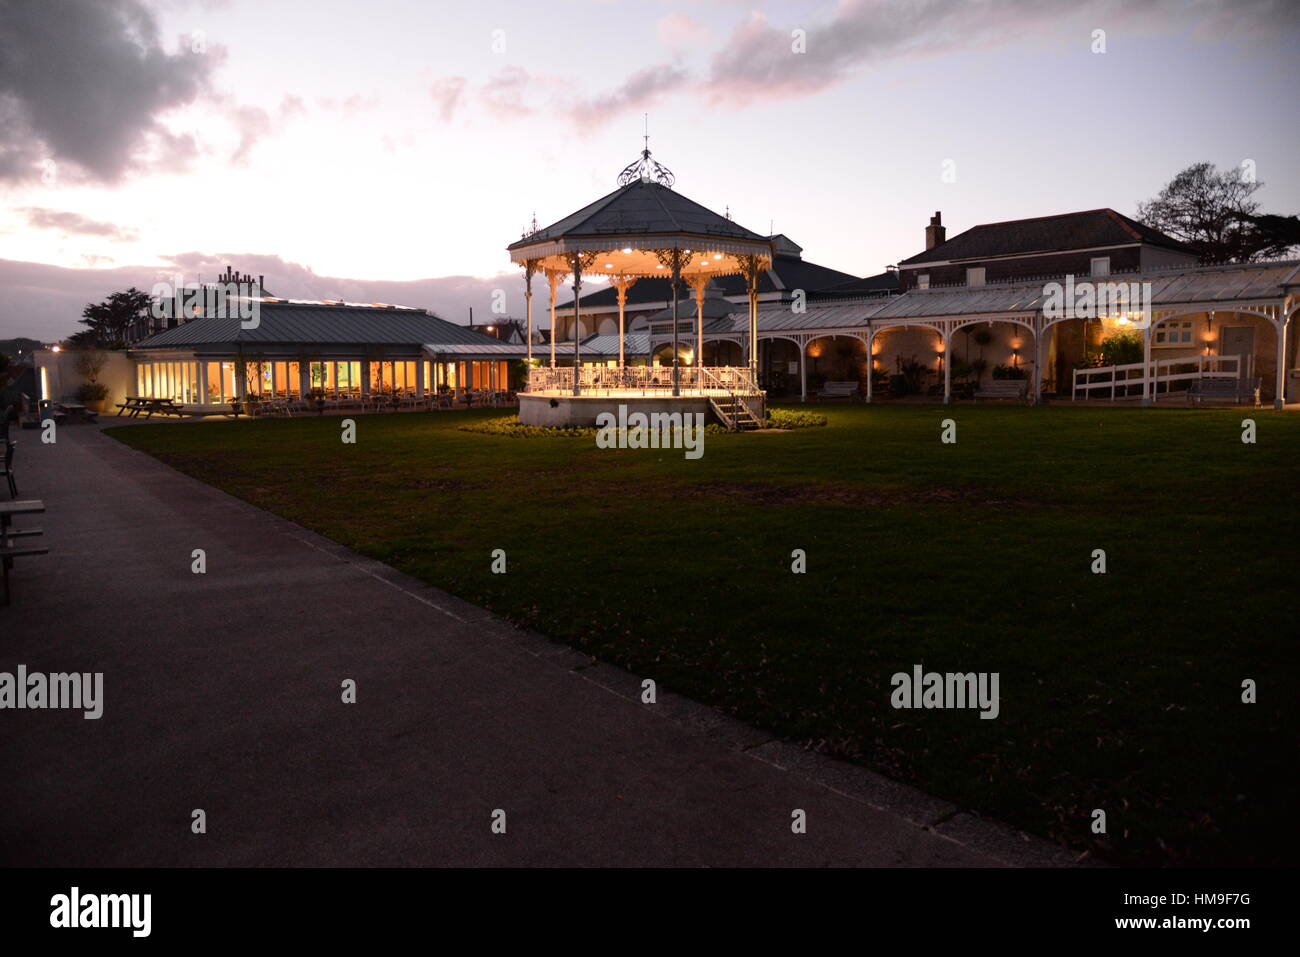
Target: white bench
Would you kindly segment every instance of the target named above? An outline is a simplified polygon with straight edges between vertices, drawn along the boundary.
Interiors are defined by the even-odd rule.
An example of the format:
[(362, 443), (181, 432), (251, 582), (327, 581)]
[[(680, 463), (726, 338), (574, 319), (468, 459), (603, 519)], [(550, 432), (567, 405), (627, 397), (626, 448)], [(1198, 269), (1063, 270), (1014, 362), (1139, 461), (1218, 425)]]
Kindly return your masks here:
[(837, 381), (828, 381), (823, 384), (822, 388), (817, 394), (817, 398), (851, 398), (859, 393), (859, 383), (855, 381)]
[(977, 389), (973, 395), (976, 400), (983, 398), (1021, 400), (1026, 398), (1029, 383), (1027, 379), (994, 379)]
[(1260, 407), (1261, 378), (1248, 379), (1242, 378), (1209, 377), (1196, 380), (1187, 391), (1189, 405), (1198, 405), (1206, 399), (1239, 403), (1252, 398), (1255, 407)]

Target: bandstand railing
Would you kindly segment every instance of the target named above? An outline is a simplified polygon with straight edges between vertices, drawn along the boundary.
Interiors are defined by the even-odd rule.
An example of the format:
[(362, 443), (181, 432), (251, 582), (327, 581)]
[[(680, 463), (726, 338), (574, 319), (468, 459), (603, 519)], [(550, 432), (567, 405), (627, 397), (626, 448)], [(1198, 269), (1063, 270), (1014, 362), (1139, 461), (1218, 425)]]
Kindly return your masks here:
[[(582, 394), (605, 395), (622, 392), (650, 395), (671, 391), (674, 383), (673, 367), (667, 366), (631, 366), (613, 367), (592, 365), (578, 367), (579, 388)], [(681, 390), (747, 394), (760, 392), (748, 367), (691, 367), (678, 368), (679, 386)], [(529, 370), (528, 389), (529, 393), (572, 393), (575, 379), (573, 367), (542, 367)]]

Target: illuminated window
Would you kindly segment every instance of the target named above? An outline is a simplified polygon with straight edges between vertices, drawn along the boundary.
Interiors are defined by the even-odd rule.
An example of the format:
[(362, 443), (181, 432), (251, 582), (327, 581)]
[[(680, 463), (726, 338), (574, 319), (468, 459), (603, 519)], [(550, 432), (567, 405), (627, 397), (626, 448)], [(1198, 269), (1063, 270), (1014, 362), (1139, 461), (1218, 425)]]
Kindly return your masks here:
[(1193, 320), (1172, 321), (1161, 324), (1154, 333), (1153, 346), (1172, 347), (1190, 345), (1193, 341)]
[(214, 362), (206, 362), (206, 402), (210, 404), (220, 403), (223, 399), (221, 391), (221, 384), (220, 363)]

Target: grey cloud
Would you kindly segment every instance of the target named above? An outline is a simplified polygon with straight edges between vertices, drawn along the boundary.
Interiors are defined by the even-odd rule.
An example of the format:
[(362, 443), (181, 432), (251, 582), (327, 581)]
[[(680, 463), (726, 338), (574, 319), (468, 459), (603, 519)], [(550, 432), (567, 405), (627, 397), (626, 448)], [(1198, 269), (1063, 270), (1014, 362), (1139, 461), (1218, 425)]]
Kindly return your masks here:
[(24, 207), (18, 211), (25, 215), (28, 225), (34, 228), (58, 230), (71, 234), (108, 237), (116, 240), (127, 241), (135, 239), (138, 234), (133, 230), (124, 228), (112, 223), (93, 220), (74, 212), (56, 210), (39, 207)]
[(689, 75), (682, 66), (675, 64), (661, 64), (645, 68), (633, 74), (615, 90), (605, 95), (575, 103), (570, 110), (571, 117), (581, 127), (600, 125), (622, 113), (641, 109), (654, 104), (662, 96), (680, 91), (689, 85)]
[(46, 0), (42, 3), (0, 0), (0, 176), (10, 180), (33, 178), (41, 172), (33, 165), (46, 156), (61, 165), (72, 164), (89, 178), (113, 182), (139, 163), (178, 164), (191, 154), (193, 140), (168, 133), (157, 121), (160, 113), (191, 102), (207, 89), (210, 75), (222, 59), (222, 49), (209, 45), (206, 54), (193, 54), (188, 48), (169, 54), (160, 43), (155, 15), (138, 0)]
[(85, 305), (132, 286), (147, 290), (157, 281), (171, 281), (178, 272), (184, 281), (215, 278), (228, 265), (242, 272), (265, 276), (266, 287), (277, 295), (293, 298), (336, 298), (360, 302), (382, 302), (426, 308), (453, 322), (465, 324), (470, 306), (484, 322), (491, 313), (493, 290), (504, 288), (513, 317), (523, 316), (522, 280), (517, 272), (490, 278), (453, 276), (404, 281), (373, 280), (320, 276), (307, 266), (272, 255), (244, 253), (213, 254), (191, 251), (163, 257), (167, 264), (161, 267), (125, 266), (104, 269), (72, 268), (0, 259), (0, 287), (6, 291), (0, 299), (0, 338), (28, 336), (46, 341), (61, 339), (81, 328), (77, 321)]

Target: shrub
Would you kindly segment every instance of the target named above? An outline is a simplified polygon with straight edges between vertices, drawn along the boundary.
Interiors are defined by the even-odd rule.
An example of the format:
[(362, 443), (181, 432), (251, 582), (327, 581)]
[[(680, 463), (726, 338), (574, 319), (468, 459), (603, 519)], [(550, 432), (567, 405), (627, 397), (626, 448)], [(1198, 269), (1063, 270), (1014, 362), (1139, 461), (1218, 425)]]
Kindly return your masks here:
[[(519, 422), (517, 416), (505, 416), (459, 426), (460, 431), (520, 438), (594, 438), (600, 430), (595, 427), (550, 427), (525, 425)], [(716, 424), (709, 424), (704, 428), (707, 434), (726, 434), (727, 430), (723, 426)]]
[(1144, 356), (1144, 346), (1142, 334), (1136, 332), (1118, 332), (1109, 336), (1100, 343), (1101, 366), (1142, 363)]
[(102, 401), (108, 397), (109, 391), (107, 387), (99, 383), (85, 383), (78, 388), (77, 393), (78, 401), (83, 403), (88, 402)]
[(771, 428), (784, 429), (795, 429), (827, 426), (828, 422), (826, 416), (816, 413), (782, 409), (768, 409), (767, 414), (767, 426)]
[(517, 416), (504, 416), (467, 424), (459, 427), (459, 431), (522, 438), (555, 437), (594, 437), (598, 431), (594, 427), (584, 428), (557, 428), (525, 425), (519, 422)]

